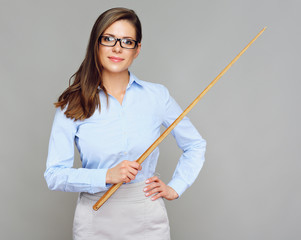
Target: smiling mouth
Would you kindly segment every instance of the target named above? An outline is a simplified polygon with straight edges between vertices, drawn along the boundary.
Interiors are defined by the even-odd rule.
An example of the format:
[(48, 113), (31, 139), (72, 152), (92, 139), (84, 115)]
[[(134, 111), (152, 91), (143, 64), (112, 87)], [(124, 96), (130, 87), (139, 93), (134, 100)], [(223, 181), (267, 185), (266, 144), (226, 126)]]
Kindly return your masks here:
[(120, 62), (124, 60), (123, 58), (115, 57), (109, 57), (110, 60), (114, 62)]

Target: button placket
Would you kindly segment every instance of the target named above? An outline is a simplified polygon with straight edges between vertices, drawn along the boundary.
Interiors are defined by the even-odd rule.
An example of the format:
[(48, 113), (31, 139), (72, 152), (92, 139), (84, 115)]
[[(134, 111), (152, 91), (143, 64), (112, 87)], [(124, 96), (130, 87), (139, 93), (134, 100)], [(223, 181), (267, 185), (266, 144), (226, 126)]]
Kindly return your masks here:
[(126, 106), (125, 98), (124, 96), (123, 103), (121, 106), (121, 114), (122, 130), (123, 146), (123, 150), (122, 152), (125, 157), (126, 158), (127, 158), (128, 152), (128, 138), (127, 125), (126, 110), (125, 112)]

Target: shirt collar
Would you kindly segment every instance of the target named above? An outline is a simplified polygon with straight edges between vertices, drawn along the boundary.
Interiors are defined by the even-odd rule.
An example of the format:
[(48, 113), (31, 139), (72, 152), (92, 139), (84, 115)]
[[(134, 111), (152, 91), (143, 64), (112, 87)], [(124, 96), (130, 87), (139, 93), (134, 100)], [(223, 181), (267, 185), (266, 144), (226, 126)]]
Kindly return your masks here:
[[(130, 77), (128, 85), (127, 86), (127, 90), (134, 82), (140, 86), (143, 87), (144, 84), (143, 81), (139, 80), (134, 74), (129, 71)], [(98, 86), (98, 89), (101, 90), (100, 86)]]
[(143, 81), (139, 80), (133, 73), (129, 72), (130, 76), (129, 82), (128, 85), (127, 89), (128, 88), (134, 83), (134, 82), (139, 85), (143, 87)]

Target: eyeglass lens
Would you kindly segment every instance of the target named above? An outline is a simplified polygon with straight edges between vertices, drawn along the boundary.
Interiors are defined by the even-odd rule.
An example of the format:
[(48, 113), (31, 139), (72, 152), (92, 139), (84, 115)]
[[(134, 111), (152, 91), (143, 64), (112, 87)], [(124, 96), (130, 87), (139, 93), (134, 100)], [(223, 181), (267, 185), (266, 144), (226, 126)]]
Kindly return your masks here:
[(118, 40), (119, 41), (121, 45), (121, 47), (126, 48), (135, 48), (136, 46), (136, 42), (134, 40), (130, 39), (118, 39), (111, 36), (101, 36), (100, 38), (100, 42), (102, 45), (109, 46), (115, 46)]

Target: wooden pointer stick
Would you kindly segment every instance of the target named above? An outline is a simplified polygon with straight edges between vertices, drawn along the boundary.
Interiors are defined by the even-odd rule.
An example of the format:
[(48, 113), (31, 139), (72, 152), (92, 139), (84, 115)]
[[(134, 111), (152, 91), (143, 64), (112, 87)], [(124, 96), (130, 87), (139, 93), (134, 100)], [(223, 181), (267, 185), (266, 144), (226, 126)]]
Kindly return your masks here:
[[(213, 86), (224, 74), (238, 59), (253, 43), (261, 34), (265, 31), (266, 27), (260, 31), (244, 49), (225, 67), (222, 71), (207, 87), (182, 113), (161, 135), (136, 161), (140, 164), (147, 158), (150, 154), (165, 138), (175, 127), (190, 111), (197, 103)], [(96, 212), (109, 198), (123, 183), (117, 183), (119, 184), (114, 184), (95, 204), (93, 208)]]

